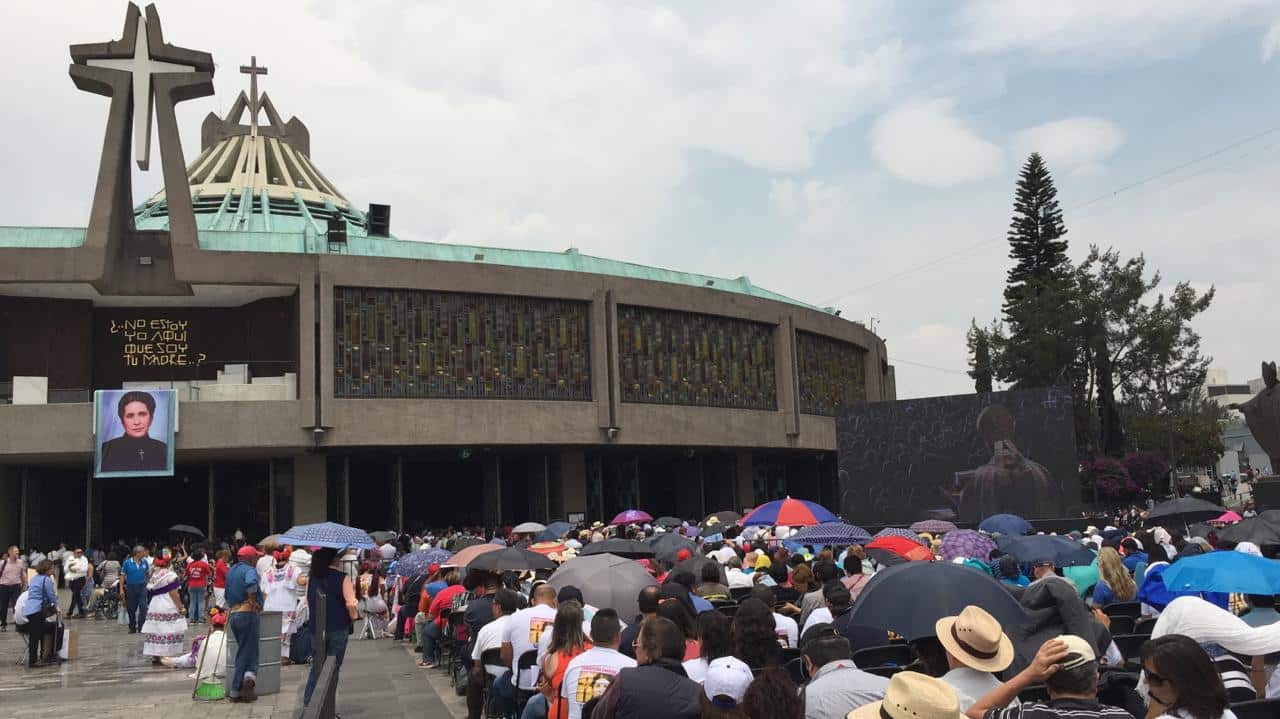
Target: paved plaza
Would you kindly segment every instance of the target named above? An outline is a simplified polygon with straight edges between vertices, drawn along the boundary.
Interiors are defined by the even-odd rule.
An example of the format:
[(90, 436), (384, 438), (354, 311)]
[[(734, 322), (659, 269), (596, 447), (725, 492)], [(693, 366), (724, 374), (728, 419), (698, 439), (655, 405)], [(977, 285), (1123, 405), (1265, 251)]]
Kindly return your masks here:
[[(0, 712), (7, 719), (30, 717), (91, 717), (95, 719), (211, 717), (216, 719), (242, 717), (279, 719), (299, 716), (307, 666), (283, 667), (281, 692), (263, 697), (253, 704), (193, 701), (191, 671), (156, 667), (142, 653), (142, 635), (128, 635), (127, 628), (110, 621), (69, 620), (66, 625), (78, 633), (78, 659), (55, 666), (29, 670), (18, 664), (27, 651), (22, 636), (12, 631), (0, 635)], [(390, 640), (359, 640), (352, 640), (342, 669), (337, 708), (342, 717), (406, 717), (442, 719), (465, 716), (465, 701), (453, 694), (447, 676), (438, 671), (417, 670), (407, 644)], [(205, 630), (203, 626), (187, 630), (187, 644)]]

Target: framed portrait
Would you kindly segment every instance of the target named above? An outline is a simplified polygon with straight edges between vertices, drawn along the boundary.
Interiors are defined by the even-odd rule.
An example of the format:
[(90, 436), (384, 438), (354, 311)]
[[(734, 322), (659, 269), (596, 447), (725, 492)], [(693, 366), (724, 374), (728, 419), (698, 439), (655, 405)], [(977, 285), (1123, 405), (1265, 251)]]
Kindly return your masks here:
[(579, 524), (585, 521), (586, 516), (584, 512), (572, 512), (568, 514), (567, 521), (571, 524)]
[(126, 477), (172, 476), (174, 469), (174, 437), (176, 429), (176, 395), (173, 389), (96, 390), (94, 403), (95, 437), (94, 476), (99, 478)]

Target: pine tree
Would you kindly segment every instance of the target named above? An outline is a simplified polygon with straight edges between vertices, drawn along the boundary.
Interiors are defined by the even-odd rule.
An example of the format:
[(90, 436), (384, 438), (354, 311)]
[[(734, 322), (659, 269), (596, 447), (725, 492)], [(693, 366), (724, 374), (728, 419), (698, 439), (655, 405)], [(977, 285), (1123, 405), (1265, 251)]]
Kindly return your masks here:
[(1024, 164), (1016, 190), (1013, 215), (1007, 237), (1014, 266), (1010, 269), (1004, 294), (1003, 317), (1007, 333), (996, 342), (996, 378), (1014, 388), (1074, 385), (1072, 370), (1077, 361), (1078, 336), (1075, 325), (1073, 268), (1066, 254), (1065, 227), (1053, 180), (1043, 159), (1038, 153), (1032, 153)]
[(967, 375), (975, 381), (975, 393), (989, 393), (993, 391), (993, 359), (991, 353), (992, 337), (998, 332), (998, 328), (984, 329), (976, 326), (976, 320), (972, 320), (970, 328), (966, 336), (967, 345), (970, 356), (970, 369)]

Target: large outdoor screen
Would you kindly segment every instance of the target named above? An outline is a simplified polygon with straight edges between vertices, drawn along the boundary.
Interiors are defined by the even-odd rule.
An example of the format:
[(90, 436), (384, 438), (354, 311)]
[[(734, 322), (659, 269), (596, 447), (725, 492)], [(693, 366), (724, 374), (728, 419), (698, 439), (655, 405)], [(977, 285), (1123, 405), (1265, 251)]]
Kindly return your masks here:
[(168, 389), (122, 390), (98, 390), (95, 394), (95, 477), (171, 476), (173, 472), (176, 400), (174, 390)]
[(870, 524), (899, 524), (952, 513), (958, 522), (976, 522), (992, 514), (1007, 512), (1030, 518), (1063, 517), (1079, 511), (1078, 466), (1075, 451), (1072, 405), (1068, 390), (1050, 388), (860, 404), (837, 417), (841, 514), (853, 521)]

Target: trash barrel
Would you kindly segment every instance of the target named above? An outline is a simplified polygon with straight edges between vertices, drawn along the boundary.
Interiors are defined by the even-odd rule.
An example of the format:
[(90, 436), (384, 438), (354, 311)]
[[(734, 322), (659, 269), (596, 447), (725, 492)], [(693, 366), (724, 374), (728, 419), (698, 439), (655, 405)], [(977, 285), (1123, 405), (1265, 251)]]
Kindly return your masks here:
[[(261, 612), (260, 617), (259, 650), (259, 667), (255, 681), (255, 694), (260, 695), (279, 694), (281, 683), (281, 646), (282, 612)], [(228, 627), (226, 635), (227, 652), (224, 687), (229, 693), (234, 672), (235, 658), (238, 646), (234, 635)]]

